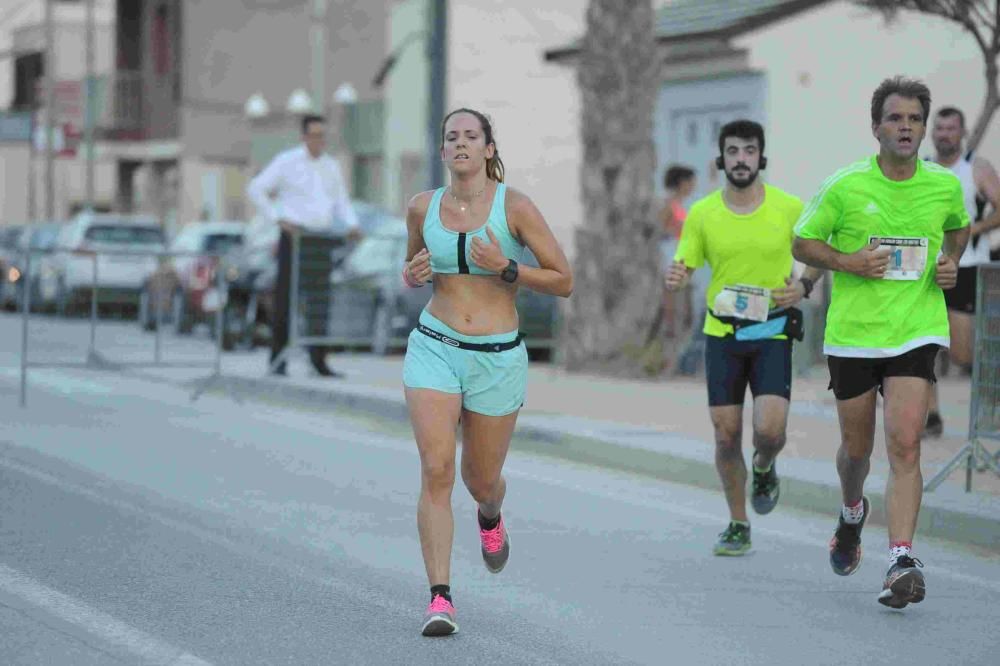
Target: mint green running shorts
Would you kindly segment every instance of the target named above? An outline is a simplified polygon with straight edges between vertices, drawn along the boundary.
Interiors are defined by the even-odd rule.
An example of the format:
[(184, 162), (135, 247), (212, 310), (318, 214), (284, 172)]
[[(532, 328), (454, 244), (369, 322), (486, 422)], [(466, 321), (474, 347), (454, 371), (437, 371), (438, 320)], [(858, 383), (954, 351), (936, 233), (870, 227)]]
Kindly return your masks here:
[(517, 338), (518, 331), (484, 336), (470, 336), (459, 333), (425, 311), (420, 314), (419, 323), (439, 336), (431, 337), (415, 328), (409, 336), (403, 369), (403, 384), (409, 388), (423, 388), (462, 395), (463, 409), (490, 416), (501, 416), (516, 412), (525, 400), (528, 362), (526, 347), (523, 341), (515, 347), (502, 351), (477, 351), (459, 348), (456, 343), (486, 344), (491, 343), (507, 343)]

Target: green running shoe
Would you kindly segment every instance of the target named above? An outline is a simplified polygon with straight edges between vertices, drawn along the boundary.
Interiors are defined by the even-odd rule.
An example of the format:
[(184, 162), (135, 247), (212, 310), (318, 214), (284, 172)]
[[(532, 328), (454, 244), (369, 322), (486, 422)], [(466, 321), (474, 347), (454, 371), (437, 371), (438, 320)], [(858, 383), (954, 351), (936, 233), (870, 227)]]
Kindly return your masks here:
[(720, 534), (717, 542), (714, 548), (714, 554), (718, 556), (740, 556), (745, 554), (751, 549), (750, 526), (736, 523), (730, 522), (725, 531)]

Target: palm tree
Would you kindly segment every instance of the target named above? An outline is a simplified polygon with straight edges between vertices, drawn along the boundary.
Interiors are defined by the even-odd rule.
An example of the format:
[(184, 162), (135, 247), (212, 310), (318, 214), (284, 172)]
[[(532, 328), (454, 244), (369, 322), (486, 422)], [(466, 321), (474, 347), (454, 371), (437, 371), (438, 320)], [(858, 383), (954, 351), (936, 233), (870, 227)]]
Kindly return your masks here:
[(636, 375), (643, 373), (642, 349), (647, 348), (663, 291), (657, 248), (659, 233), (652, 204), (654, 177), (653, 115), (659, 68), (654, 31), (655, 19), (651, 0), (591, 0), (587, 12), (587, 31), (583, 40), (578, 71), (579, 88), (582, 92), (582, 128), (583, 156), (581, 176), (585, 215), (575, 234), (575, 286), (565, 325), (566, 365), (571, 370), (597, 370)]

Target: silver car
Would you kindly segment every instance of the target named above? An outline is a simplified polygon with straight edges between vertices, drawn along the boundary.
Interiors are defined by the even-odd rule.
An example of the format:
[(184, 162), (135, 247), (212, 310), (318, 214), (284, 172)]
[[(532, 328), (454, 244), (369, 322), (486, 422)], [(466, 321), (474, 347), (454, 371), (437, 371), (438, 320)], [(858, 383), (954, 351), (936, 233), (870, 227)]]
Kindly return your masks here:
[(42, 278), (51, 282), (42, 286), (43, 293), (54, 293), (57, 311), (65, 313), (82, 304), (89, 296), (94, 283), (96, 262), (96, 283), (99, 301), (137, 306), (144, 279), (158, 266), (157, 254), (164, 250), (164, 232), (152, 216), (82, 213), (71, 221), (68, 227), (60, 235), (50, 270)]

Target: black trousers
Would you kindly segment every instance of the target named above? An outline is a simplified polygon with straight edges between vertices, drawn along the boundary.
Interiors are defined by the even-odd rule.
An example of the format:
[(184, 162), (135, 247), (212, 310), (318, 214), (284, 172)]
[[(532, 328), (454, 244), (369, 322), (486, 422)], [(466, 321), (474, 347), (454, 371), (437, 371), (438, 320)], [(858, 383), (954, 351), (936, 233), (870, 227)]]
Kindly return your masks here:
[[(299, 335), (322, 336), (328, 335), (328, 321), (330, 306), (330, 286), (329, 279), (332, 268), (331, 251), (343, 243), (342, 239), (302, 234), (300, 238), (298, 301), (299, 309), (305, 316), (305, 331), (300, 331)], [(288, 344), (290, 322), (289, 318), (293, 242), (291, 233), (281, 230), (278, 248), (278, 270), (274, 294), (274, 319), (272, 329), (271, 358), (272, 362)], [(322, 346), (309, 346), (311, 363), (319, 369), (324, 363), (328, 350)]]

